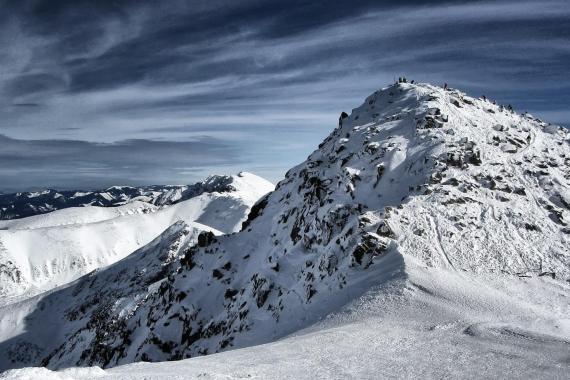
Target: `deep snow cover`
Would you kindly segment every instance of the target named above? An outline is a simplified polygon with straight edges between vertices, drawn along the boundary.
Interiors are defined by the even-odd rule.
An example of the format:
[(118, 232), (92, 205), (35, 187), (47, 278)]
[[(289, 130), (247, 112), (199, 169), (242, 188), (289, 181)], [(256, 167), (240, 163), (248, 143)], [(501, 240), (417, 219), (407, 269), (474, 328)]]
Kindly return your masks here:
[[(274, 191), (256, 203), (239, 233), (219, 237), (202, 232), (195, 245), (179, 236), (190, 227), (176, 225), (153, 243), (103, 271), (81, 278), (70, 286), (0, 310), (0, 352), (2, 369), (41, 364), (50, 368), (95, 365), (105, 368), (136, 361), (157, 361), (181, 359), (272, 341), (312, 324), (379, 285), (387, 309), (396, 322), (419, 311), (405, 307), (416, 302), (405, 294), (423, 294), (418, 304), (427, 314), (417, 319), (422, 327), (432, 311), (439, 323), (431, 326), (445, 343), (447, 331), (460, 332), (467, 352), (479, 352), (477, 344), (498, 335), (512, 346), (530, 340), (546, 351), (559, 352), (568, 346), (567, 281), (570, 277), (569, 226), (570, 141), (567, 131), (483, 99), (474, 99), (456, 90), (427, 85), (401, 83), (376, 92), (349, 115), (342, 115), (338, 126), (306, 161), (290, 170)], [(529, 281), (533, 287), (550, 286), (558, 292), (551, 306), (532, 296), (528, 303), (540, 303), (541, 307), (508, 305), (518, 317), (515, 325), (447, 323), (453, 305), (465, 308), (457, 312), (462, 318), (498, 320), (504, 293), (489, 291), (477, 299), (477, 286), (472, 284), (463, 296), (453, 296), (442, 272), (462, 286), (484, 276), (515, 289), (516, 281)], [(153, 267), (161, 270), (138, 270), (131, 281), (130, 263), (151, 258), (151, 252), (158, 252)], [(564, 355), (549, 370), (556, 375), (564, 372)], [(39, 331), (46, 320), (52, 327), (47, 335)], [(507, 350), (520, 363), (527, 357)], [(538, 326), (529, 326), (529, 318), (534, 317)], [(390, 302), (402, 296), (402, 305)], [(110, 289), (101, 284), (118, 282)], [(240, 356), (237, 350), (224, 357)], [(470, 307), (479, 312), (469, 316)], [(470, 335), (480, 340), (467, 342)]]
[(92, 206), (68, 208), (46, 214), (0, 222), (0, 294), (3, 298), (0, 304), (13, 301), (14, 297), (35, 294), (69, 282), (93, 270), (117, 261), (148, 243), (174, 223), (181, 220), (193, 227), (194, 241), (199, 231), (210, 231), (217, 235), (238, 231), (250, 208), (258, 199), (274, 188), (272, 184), (252, 174), (244, 172), (234, 176), (212, 176), (198, 186), (204, 191), (182, 202), (183, 195), (164, 194), (159, 203), (169, 201), (174, 204), (167, 207), (155, 205), (137, 200), (118, 207), (98, 207)]

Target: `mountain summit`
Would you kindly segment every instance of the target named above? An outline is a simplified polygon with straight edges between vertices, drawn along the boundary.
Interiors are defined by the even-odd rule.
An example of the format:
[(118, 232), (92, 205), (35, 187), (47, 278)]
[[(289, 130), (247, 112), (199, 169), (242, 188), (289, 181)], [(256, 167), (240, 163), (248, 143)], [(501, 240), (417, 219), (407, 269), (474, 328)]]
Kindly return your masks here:
[[(303, 163), (291, 169), (273, 191), (256, 203), (239, 233), (217, 237), (204, 231), (193, 246), (184, 237), (186, 227), (178, 224), (149, 245), (108, 268), (81, 278), (70, 286), (22, 305), (11, 305), (27, 316), (26, 333), (12, 331), (2, 323), (4, 341), (0, 343), (3, 368), (34, 364), (57, 368), (79, 365), (113, 366), (134, 361), (174, 360), (267, 342), (282, 337), (322, 318), (365, 291), (396, 276), (405, 276), (410, 261), (459, 273), (494, 273), (501, 276), (547, 276), (561, 280), (570, 279), (570, 139), (566, 130), (485, 100), (472, 98), (459, 91), (422, 84), (397, 83), (374, 93), (349, 114), (342, 114), (337, 127)], [(48, 315), (55, 328), (43, 332), (41, 326)], [(132, 263), (143, 262), (153, 270), (146, 271)]]

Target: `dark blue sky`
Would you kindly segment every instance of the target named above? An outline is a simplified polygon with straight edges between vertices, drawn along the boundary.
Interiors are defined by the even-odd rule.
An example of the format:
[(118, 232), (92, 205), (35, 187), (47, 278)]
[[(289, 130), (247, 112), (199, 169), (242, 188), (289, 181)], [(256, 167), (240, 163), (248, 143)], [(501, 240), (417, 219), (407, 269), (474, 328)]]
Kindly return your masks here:
[(304, 159), (335, 126), (339, 112), (357, 107), (368, 94), (401, 76), (441, 85), (444, 81), (477, 97), (482, 94), (522, 111), (527, 110), (551, 122), (568, 125), (570, 120), (570, 8), (567, 0), (539, 1), (296, 1), (292, 0), (252, 1), (162, 1), (0, 0), (0, 192), (36, 188), (88, 188), (124, 184), (191, 183), (211, 173), (230, 173), (245, 169), (277, 182), (288, 168)]

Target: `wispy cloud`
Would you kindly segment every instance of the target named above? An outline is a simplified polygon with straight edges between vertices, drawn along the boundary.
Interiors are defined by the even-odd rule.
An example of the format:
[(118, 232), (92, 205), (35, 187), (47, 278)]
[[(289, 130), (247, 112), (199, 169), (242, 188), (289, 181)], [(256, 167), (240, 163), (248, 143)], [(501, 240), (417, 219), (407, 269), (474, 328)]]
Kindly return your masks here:
[(173, 141), (156, 141), (137, 139), (120, 141), (113, 143), (96, 143), (72, 140), (28, 140), (12, 139), (0, 134), (0, 178), (2, 178), (2, 189), (15, 191), (24, 188), (36, 188), (49, 187), (78, 189), (107, 187), (115, 184), (132, 185), (178, 183), (191, 183), (195, 178), (207, 175), (203, 168), (217, 167), (220, 173), (232, 173), (242, 162), (239, 153), (233, 146), (212, 138), (201, 138), (190, 141), (177, 142)]
[[(133, 1), (106, 2), (37, 0), (10, 3), (0, 21), (0, 133), (19, 139), (70, 139), (102, 144), (132, 139), (155, 141), (186, 141), (208, 135), (240, 152), (245, 168), (259, 167), (274, 180), (279, 178), (291, 164), (302, 160), (334, 126), (339, 112), (355, 107), (370, 93), (402, 74), (422, 81), (445, 82), (478, 95), (483, 94), (522, 109), (564, 121), (570, 96), (567, 68), (570, 63), (570, 10), (564, 0), (532, 1), (410, 1), (405, 3), (394, 1), (285, 1), (147, 2)], [(165, 173), (172, 173), (171, 182), (180, 182), (166, 166)], [(216, 171), (212, 164), (202, 170)], [(226, 159), (225, 150), (218, 153)]]

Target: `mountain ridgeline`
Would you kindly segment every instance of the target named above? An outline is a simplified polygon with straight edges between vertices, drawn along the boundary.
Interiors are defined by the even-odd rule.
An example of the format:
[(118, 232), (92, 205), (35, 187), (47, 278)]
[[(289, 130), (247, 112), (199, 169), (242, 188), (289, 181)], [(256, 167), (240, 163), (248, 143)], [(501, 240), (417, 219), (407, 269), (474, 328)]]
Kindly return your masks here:
[[(150, 244), (104, 270), (86, 275), (70, 286), (37, 299), (38, 307), (20, 306), (28, 312), (26, 333), (16, 333), (0, 344), (3, 367), (43, 365), (53, 368), (92, 365), (107, 367), (137, 361), (174, 360), (272, 341), (314, 322), (394, 274), (405, 275), (405, 258), (417, 259), (426, 266), (464, 272), (485, 272), (505, 276), (550, 276), (562, 281), (570, 278), (570, 144), (568, 131), (483, 99), (475, 99), (459, 91), (422, 84), (397, 83), (374, 93), (349, 114), (341, 115), (338, 126), (303, 163), (291, 169), (273, 191), (256, 203), (239, 233), (219, 236), (204, 231), (193, 245), (183, 237), (189, 234), (188, 227), (178, 223)], [(56, 326), (46, 333), (41, 326), (47, 317)]]
[(104, 267), (121, 259), (150, 242), (177, 221), (184, 221), (190, 228), (195, 239), (201, 231), (208, 231), (216, 235), (237, 232), (256, 201), (274, 188), (273, 184), (253, 174), (243, 172), (232, 176), (211, 176), (203, 182), (189, 187), (193, 191), (161, 193), (152, 199), (157, 204), (173, 203), (159, 206), (145, 202), (138, 198), (116, 207), (101, 207), (93, 206), (71, 207), (44, 214), (9, 220), (0, 220), (0, 304), (13, 301), (13, 297), (28, 297), (68, 283), (96, 269)]
[(142, 187), (120, 186), (115, 186), (99, 191), (86, 191), (76, 190), (68, 191), (48, 190), (33, 192), (24, 192), (5, 194), (0, 194), (0, 220), (8, 220), (38, 215), (65, 208), (89, 206), (110, 207), (116, 207), (137, 200), (160, 206), (169, 205), (191, 198), (206, 192), (227, 192), (232, 190), (232, 176), (213, 175), (203, 181), (190, 185), (158, 185)]

